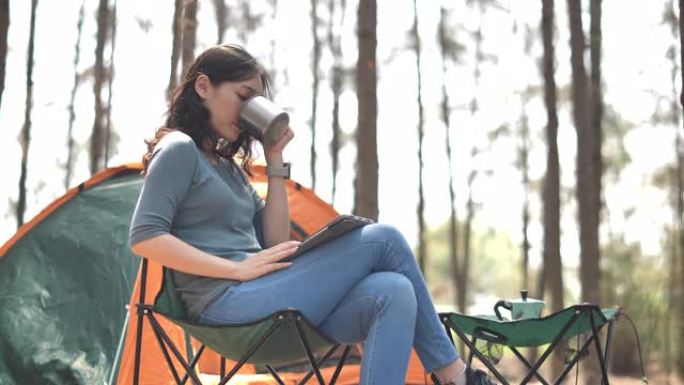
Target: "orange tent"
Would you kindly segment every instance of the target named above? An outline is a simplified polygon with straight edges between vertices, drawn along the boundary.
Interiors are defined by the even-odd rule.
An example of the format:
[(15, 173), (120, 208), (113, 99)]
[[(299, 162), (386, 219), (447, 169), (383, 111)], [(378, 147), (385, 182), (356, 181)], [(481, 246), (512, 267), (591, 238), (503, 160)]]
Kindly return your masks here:
[[(331, 205), (318, 198), (313, 191), (292, 180), (286, 180), (292, 224), (292, 238), (301, 239), (324, 225), (338, 214)], [(153, 334), (149, 325), (143, 324), (143, 360), (141, 367), (150, 369), (141, 370), (140, 385), (173, 384), (173, 379), (169, 371), (164, 365), (164, 358), (160, 349), (154, 340)], [(126, 341), (118, 379), (118, 385), (132, 384), (135, 338), (137, 331), (137, 323), (131, 322), (128, 327)], [(247, 366), (239, 372), (248, 375), (236, 377), (230, 384), (276, 384), (275, 380), (268, 375), (256, 375), (254, 366)], [(412, 354), (406, 381), (407, 384), (421, 384), (430, 383), (414, 350)], [(150, 262), (147, 286), (155, 289), (146, 291), (145, 303), (152, 303), (161, 285), (161, 267)], [(267, 177), (263, 166), (253, 166), (253, 177), (249, 180), (262, 197), (266, 198), (267, 188)], [(204, 354), (199, 363), (199, 373), (215, 374), (219, 373), (218, 354), (211, 352)], [(341, 385), (358, 384), (360, 365), (346, 365), (337, 381)], [(183, 346), (183, 332), (170, 322), (163, 322), (164, 328), (178, 346)], [(138, 277), (129, 308), (130, 320), (135, 318), (135, 305), (139, 297), (139, 277)], [(295, 384), (303, 377), (304, 373), (284, 373), (282, 378)], [(334, 368), (326, 368), (323, 372), (324, 378), (329, 379)], [(226, 367), (231, 367), (235, 362), (227, 362)], [(314, 384), (316, 378), (312, 378), (307, 383)], [(192, 346), (197, 347), (199, 343), (194, 341)], [(218, 375), (213, 378), (218, 383)]]
[[(6, 297), (0, 317), (0, 342), (0, 383), (23, 383), (21, 379), (30, 375), (43, 382), (65, 373), (70, 382), (81, 383), (105, 382), (108, 376), (111, 384), (133, 384), (135, 341), (138, 334), (137, 309), (141, 284), (139, 268), (132, 268), (141, 261), (126, 248), (127, 226), (142, 180), (139, 174), (142, 164), (133, 163), (106, 169), (69, 191), (46, 207), (0, 248), (0, 276), (4, 289), (22, 294)], [(292, 223), (292, 238), (299, 239), (316, 230), (338, 214), (332, 206), (319, 198), (309, 189), (289, 179), (287, 187)], [(144, 321), (141, 329), (142, 357), (140, 372), (140, 384), (173, 384), (173, 379), (149, 325)], [(219, 358), (216, 353), (205, 351), (198, 365), (198, 370), (203, 381), (210, 384), (217, 380)], [(200, 345), (175, 325), (159, 317), (163, 327), (176, 345), (191, 351)], [(149, 262), (144, 303), (152, 303), (160, 287), (161, 267)], [(255, 373), (255, 367), (246, 366), (229, 384), (275, 384), (270, 376)], [(406, 384), (426, 384), (426, 375), (413, 351)], [(263, 166), (254, 166), (251, 181), (259, 193), (265, 197), (267, 190), (267, 179)], [(338, 384), (357, 384), (359, 377), (359, 365), (346, 365), (338, 380)], [(101, 348), (100, 361), (78, 359), (95, 346)], [(305, 373), (283, 373), (287, 383), (296, 383)], [(127, 297), (128, 307), (125, 319), (115, 309), (124, 307), (123, 294)], [(92, 274), (82, 267), (92, 261), (97, 261)], [(113, 335), (111, 329), (121, 324), (125, 326), (120, 335)], [(14, 357), (16, 351), (33, 352), (31, 357)], [(103, 272), (103, 259), (109, 259), (110, 270)], [(32, 314), (32, 323), (24, 321), (24, 314)], [(324, 377), (330, 376), (332, 368), (323, 370)], [(49, 327), (39, 324), (50, 320)], [(112, 280), (118, 278), (125, 278), (120, 282)], [(28, 275), (36, 275), (32, 281)], [(45, 359), (53, 365), (44, 364)]]

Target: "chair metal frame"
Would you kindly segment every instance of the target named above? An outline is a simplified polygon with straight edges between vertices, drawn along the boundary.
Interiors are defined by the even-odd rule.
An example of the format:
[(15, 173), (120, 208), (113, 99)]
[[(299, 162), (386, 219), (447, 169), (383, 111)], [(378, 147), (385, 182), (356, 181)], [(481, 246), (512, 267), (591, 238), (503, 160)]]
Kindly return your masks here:
[[(160, 324), (154, 310), (154, 305), (145, 303), (145, 297), (148, 260), (142, 257), (141, 281), (139, 301), (136, 305), (137, 309), (137, 330), (134, 367), (134, 385), (139, 385), (141, 365), (142, 335), (143, 321), (147, 319), (151, 326), (161, 351), (177, 385), (185, 385), (190, 378), (195, 385), (203, 385), (195, 371), (196, 366), (206, 347), (203, 343), (192, 358), (189, 353), (186, 359)], [(219, 385), (225, 385), (249, 360), (277, 329), (288, 323), (292, 323), (296, 330), (300, 346), (304, 351), (311, 368), (298, 384), (304, 385), (315, 374), (319, 385), (335, 385), (349, 353), (352, 345), (345, 345), (330, 382), (326, 384), (321, 372), (321, 365), (333, 355), (343, 344), (335, 343), (318, 361), (304, 332), (303, 325), (307, 321), (300, 311), (295, 309), (280, 310), (265, 319), (238, 325), (228, 325), (224, 327), (246, 326), (260, 322), (272, 317), (277, 320), (241, 358), (226, 375), (226, 358), (221, 356)], [(281, 385), (285, 385), (284, 381), (273, 366), (266, 364), (266, 368), (276, 381)], [(172, 360), (169, 350), (177, 360), (185, 371), (183, 378), (181, 378)]]
[[(578, 362), (580, 358), (586, 355), (591, 344), (594, 344), (602, 376), (602, 385), (609, 385), (607, 370), (610, 346), (612, 341), (613, 325), (614, 319), (607, 319), (605, 323), (597, 326), (592, 315), (597, 313), (604, 317), (597, 305), (588, 304), (570, 306), (575, 310), (573, 315), (558, 333), (549, 345), (534, 363), (530, 363), (515, 346), (508, 344), (506, 337), (493, 331), (478, 327), (470, 339), (449, 317), (450, 313), (439, 313), (440, 319), (446, 329), (447, 333), (453, 344), (454, 340), (451, 331), (455, 332), (458, 337), (469, 349), (467, 364), (472, 364), (473, 357), (477, 357), (503, 385), (510, 385), (493, 363), (488, 359), (477, 349), (476, 344), (478, 340), (482, 340), (503, 345), (510, 349), (514, 354), (527, 368), (527, 372), (519, 385), (526, 385), (534, 376), (542, 385), (549, 385), (548, 381), (542, 377), (538, 370), (563, 339), (566, 334), (575, 323), (583, 315), (588, 315), (591, 327), (591, 334), (584, 342), (580, 348), (566, 365), (553, 384), (559, 385)], [(608, 325), (605, 341), (602, 348), (599, 333), (605, 325)], [(439, 385), (438, 380), (433, 375), (433, 381)]]

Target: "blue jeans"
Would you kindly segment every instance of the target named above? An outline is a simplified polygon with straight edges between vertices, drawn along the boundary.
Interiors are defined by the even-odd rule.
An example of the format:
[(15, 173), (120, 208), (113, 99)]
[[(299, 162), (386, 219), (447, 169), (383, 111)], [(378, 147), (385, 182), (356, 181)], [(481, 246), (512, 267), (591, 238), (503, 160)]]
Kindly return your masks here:
[(332, 241), (294, 258), (290, 267), (232, 286), (224, 293), (211, 301), (199, 316), (199, 322), (214, 325), (246, 322), (265, 317), (277, 311), (290, 307), (298, 309), (325, 334), (342, 343), (356, 343), (365, 341), (361, 369), (361, 384), (378, 384), (397, 385), (404, 383), (412, 345), (428, 373), (447, 365), (459, 357), (438, 317), (416, 259), (402, 234), (394, 227), (382, 224), (372, 224), (349, 232)]

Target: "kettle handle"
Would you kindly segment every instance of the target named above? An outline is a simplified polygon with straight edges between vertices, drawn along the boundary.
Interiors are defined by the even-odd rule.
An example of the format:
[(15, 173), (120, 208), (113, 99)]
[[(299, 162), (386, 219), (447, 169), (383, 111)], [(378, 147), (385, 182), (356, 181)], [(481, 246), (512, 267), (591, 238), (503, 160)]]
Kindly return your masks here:
[(504, 300), (500, 300), (495, 304), (494, 309), (494, 311), (496, 315), (496, 317), (500, 320), (504, 320), (499, 311), (499, 308), (502, 307), (510, 311), (512, 311), (512, 304), (508, 301)]

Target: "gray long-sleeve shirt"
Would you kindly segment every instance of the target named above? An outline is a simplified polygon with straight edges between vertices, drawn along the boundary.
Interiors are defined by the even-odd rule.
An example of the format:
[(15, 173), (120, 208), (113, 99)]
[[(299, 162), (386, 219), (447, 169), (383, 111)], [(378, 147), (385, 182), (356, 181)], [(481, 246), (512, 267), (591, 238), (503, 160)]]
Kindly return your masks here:
[[(240, 261), (261, 250), (263, 239), (261, 232), (262, 216), (265, 203), (247, 179), (244, 173), (235, 162), (222, 159), (218, 166), (212, 165), (201, 152), (190, 137), (181, 131), (174, 131), (165, 135), (155, 147), (133, 215), (129, 231), (129, 246), (156, 236), (169, 233), (205, 252), (235, 261)], [(238, 281), (198, 276), (172, 270), (174, 280), (187, 313), (192, 319), (196, 319), (209, 301), (226, 290)]]

